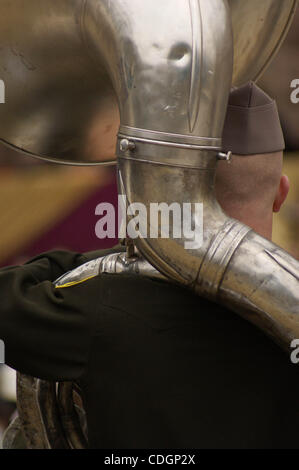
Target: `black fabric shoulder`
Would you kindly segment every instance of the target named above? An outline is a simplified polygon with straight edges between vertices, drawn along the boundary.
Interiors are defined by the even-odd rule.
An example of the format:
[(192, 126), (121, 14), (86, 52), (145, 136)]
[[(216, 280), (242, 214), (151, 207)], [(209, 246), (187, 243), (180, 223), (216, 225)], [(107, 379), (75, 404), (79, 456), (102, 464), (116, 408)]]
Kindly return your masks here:
[(40, 266), (41, 268), (39, 276), (39, 280), (48, 280), (53, 282), (59, 277), (68, 271), (72, 270), (79, 266), (87, 261), (87, 258), (83, 254), (64, 250), (58, 250), (56, 251), (52, 251), (41, 254), (27, 262), (24, 266), (30, 266), (34, 270)]
[(0, 272), (0, 290), (2, 294), (0, 308), (0, 337), (5, 342), (6, 363), (13, 368), (23, 373), (48, 380), (78, 380), (84, 372), (88, 358), (90, 343), (94, 328), (95, 308), (94, 302), (97, 296), (99, 277), (68, 289), (56, 289), (51, 281), (40, 279), (47, 274), (48, 259), (44, 257), (29, 264)]

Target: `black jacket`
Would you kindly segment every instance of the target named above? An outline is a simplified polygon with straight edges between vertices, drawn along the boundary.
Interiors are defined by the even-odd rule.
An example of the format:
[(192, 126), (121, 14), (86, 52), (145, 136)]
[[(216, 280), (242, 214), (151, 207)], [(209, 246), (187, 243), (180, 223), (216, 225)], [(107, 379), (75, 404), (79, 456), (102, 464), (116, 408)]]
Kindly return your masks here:
[(100, 275), (79, 284), (57, 290), (51, 283), (63, 273), (102, 253), (84, 255), (67, 252), (53, 252), (42, 255), (23, 266), (7, 268), (0, 271), (1, 304), (0, 309), (0, 337), (5, 343), (7, 364), (23, 373), (50, 380), (75, 380), (81, 382), (87, 412), (90, 447), (98, 448), (299, 448), (299, 370), (282, 351), (258, 329), (228, 310), (194, 295), (185, 289), (162, 281), (147, 279), (132, 275)]

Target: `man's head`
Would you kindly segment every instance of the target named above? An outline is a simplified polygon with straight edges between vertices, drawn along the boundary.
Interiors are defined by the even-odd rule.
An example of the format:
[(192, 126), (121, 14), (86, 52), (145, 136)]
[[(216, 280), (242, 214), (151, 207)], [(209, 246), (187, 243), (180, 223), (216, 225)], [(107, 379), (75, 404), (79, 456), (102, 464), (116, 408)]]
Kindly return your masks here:
[(284, 141), (276, 105), (266, 94), (252, 82), (231, 92), (223, 136), (223, 149), (233, 151), (232, 163), (220, 162), (216, 174), (216, 192), (217, 198), (222, 207), (227, 214), (251, 227), (260, 234), (268, 238), (272, 237), (272, 224), (273, 212), (278, 212), (287, 196), (289, 189), (288, 177), (282, 175)]

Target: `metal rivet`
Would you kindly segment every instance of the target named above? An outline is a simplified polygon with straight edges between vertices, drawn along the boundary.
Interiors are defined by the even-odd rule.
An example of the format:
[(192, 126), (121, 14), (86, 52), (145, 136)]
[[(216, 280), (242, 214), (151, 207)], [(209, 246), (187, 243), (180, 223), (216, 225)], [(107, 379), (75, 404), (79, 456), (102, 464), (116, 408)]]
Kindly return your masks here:
[(127, 140), (129, 139), (122, 139), (120, 142), (120, 149), (122, 152), (133, 151), (136, 147), (135, 143), (132, 141)]
[(232, 160), (232, 152), (230, 151), (227, 153), (219, 152), (217, 156), (217, 157), (219, 160), (223, 160), (229, 162)]

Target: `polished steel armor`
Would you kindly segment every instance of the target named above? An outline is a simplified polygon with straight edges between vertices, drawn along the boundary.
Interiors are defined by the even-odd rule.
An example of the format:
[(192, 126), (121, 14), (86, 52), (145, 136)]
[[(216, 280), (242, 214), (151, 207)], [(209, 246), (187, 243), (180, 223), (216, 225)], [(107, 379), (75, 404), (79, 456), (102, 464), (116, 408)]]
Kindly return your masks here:
[(135, 240), (135, 252), (104, 257), (59, 280), (56, 285), (74, 280), (90, 271), (123, 272), (128, 270), (145, 275), (162, 277), (188, 287), (200, 295), (221, 303), (255, 324), (288, 351), (292, 340), (299, 337), (299, 264), (290, 255), (237, 221), (226, 216), (217, 203), (214, 192), (214, 178), (218, 159), (230, 159), (221, 150), (221, 138), (230, 88), (260, 76), (285, 36), (296, 5), (296, 0), (166, 0), (161, 1), (121, 0), (2, 0), (0, 7), (0, 70), (6, 85), (6, 104), (0, 108), (0, 137), (6, 143), (36, 156), (64, 163), (81, 164), (99, 164), (112, 157), (112, 147), (116, 143), (120, 194), (125, 194), (128, 203), (141, 202), (148, 208), (151, 202), (204, 203), (204, 239), (201, 249), (185, 250), (185, 239), (142, 238)]
[[(120, 81), (117, 69), (124, 77), (130, 90), (130, 81), (136, 77), (136, 64), (131, 62), (138, 49), (149, 61), (151, 53), (152, 66), (156, 65), (161, 73), (161, 83), (169, 74), (168, 65), (172, 65), (185, 83), (184, 96), (173, 95), (171, 99), (166, 95), (163, 99), (165, 116), (171, 117), (177, 108), (187, 99), (192, 109), (189, 119), (192, 125), (199, 102), (208, 98), (199, 93), (204, 81), (200, 59), (202, 47), (209, 48), (210, 57), (216, 53), (213, 40), (209, 43), (209, 33), (202, 22), (209, 13), (209, 1), (199, 0), (146, 1), (122, 0), (0, 0), (0, 78), (5, 82), (5, 106), (0, 105), (0, 140), (24, 152), (46, 159), (74, 164), (97, 164), (115, 160), (116, 135), (119, 127), (119, 111), (116, 92)], [(271, 59), (281, 43), (289, 27), (297, 0), (228, 0), (234, 36), (234, 58), (233, 85), (239, 85), (251, 79), (257, 79)], [(220, 37), (226, 22), (223, 18), (223, 9), (228, 7), (226, 1), (217, 2), (212, 17), (215, 33)], [(188, 89), (188, 60), (192, 54), (192, 86)], [(143, 111), (154, 96), (146, 94), (142, 103)], [(122, 29), (113, 37), (109, 27), (118, 28), (120, 24)], [(124, 55), (115, 62), (116, 51), (122, 48)], [(224, 72), (214, 77), (220, 88)], [(112, 78), (108, 71), (112, 66), (116, 67), (113, 86)], [(223, 65), (225, 57), (217, 57)], [(143, 75), (144, 86), (149, 83)], [(154, 87), (150, 86), (153, 95)]]

